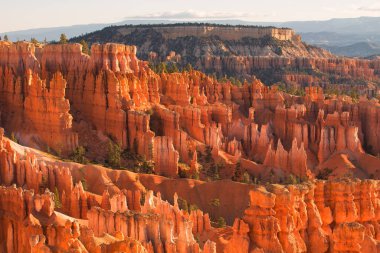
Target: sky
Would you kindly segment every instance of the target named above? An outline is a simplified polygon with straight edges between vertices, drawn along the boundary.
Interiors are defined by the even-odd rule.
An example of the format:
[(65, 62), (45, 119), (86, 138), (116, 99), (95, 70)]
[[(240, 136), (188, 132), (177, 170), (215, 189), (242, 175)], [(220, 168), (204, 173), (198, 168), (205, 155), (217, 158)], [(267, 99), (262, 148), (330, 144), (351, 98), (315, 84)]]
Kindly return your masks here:
[(95, 23), (110, 23), (122, 21), (126, 19), (163, 19), (186, 20), (225, 19), (238, 19), (252, 21), (286, 21), (309, 20), (324, 20), (332, 18), (344, 18), (364, 16), (380, 16), (380, 0), (259, 0), (170, 0), (140, 0), (136, 1), (128, 0), (6, 0), (0, 0), (0, 32), (5, 32), (36, 28), (53, 27)]

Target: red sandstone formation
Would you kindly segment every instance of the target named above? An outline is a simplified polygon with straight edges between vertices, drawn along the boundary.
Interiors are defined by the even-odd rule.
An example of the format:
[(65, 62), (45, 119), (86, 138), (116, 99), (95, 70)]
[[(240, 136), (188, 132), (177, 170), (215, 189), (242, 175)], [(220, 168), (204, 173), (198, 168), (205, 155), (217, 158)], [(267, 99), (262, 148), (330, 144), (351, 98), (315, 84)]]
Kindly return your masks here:
[[(374, 252), (379, 250), (380, 228), (378, 223), (380, 159), (376, 157), (380, 152), (379, 102), (362, 97), (359, 102), (343, 97), (325, 98), (322, 88), (308, 87), (303, 98), (281, 92), (275, 87), (267, 87), (258, 80), (238, 86), (220, 82), (198, 71), (155, 74), (145, 62), (137, 60), (135, 47), (111, 44), (93, 46), (91, 56), (82, 54), (80, 44), (35, 46), (25, 42), (13, 43), (0, 42), (0, 98), (1, 124), (8, 136), (16, 137), (22, 146), (4, 137), (4, 130), (0, 134), (0, 196), (0, 226), (0, 250), (7, 252), (241, 252)], [(96, 165), (85, 165), (60, 161), (39, 151), (23, 147), (28, 146), (68, 157), (78, 145), (84, 145), (90, 154), (98, 154), (98, 159), (108, 160), (104, 145), (110, 141), (117, 143), (124, 151), (154, 162), (153, 175), (136, 174), (125, 170), (112, 170)], [(299, 60), (298, 64), (307, 64), (328, 70), (328, 66), (317, 60), (311, 62)], [(353, 75), (355, 63), (337, 60), (329, 64), (351, 64), (353, 69), (344, 69)], [(222, 216), (227, 222), (227, 226), (217, 228), (215, 223)], [(283, 182), (290, 185), (268, 184), (264, 187), (252, 184)], [(128, 164), (123, 154), (120, 167)]]
[[(0, 188), (0, 194), (4, 194), (0, 202), (0, 207), (6, 218), (1, 219), (3, 226), (8, 232), (3, 234), (7, 252), (22, 252), (30, 250), (34, 252), (41, 252), (76, 250), (80, 252), (115, 252), (127, 249), (131, 252), (194, 252), (200, 252), (201, 248), (194, 238), (199, 238), (199, 243), (204, 243), (203, 252), (250, 252), (247, 250), (270, 252), (340, 252), (351, 248), (359, 252), (376, 252), (380, 247), (378, 241), (378, 182), (374, 180), (353, 180), (320, 181), (288, 186), (270, 185), (266, 187), (250, 187), (249, 194), (250, 200), (242, 221), (235, 220), (233, 227), (213, 228), (210, 224), (210, 218), (199, 210), (189, 213), (179, 210), (176, 196), (173, 206), (162, 200), (160, 195), (155, 198), (150, 190), (145, 196), (145, 203), (141, 208), (139, 198), (131, 195), (137, 181), (121, 184), (127, 188), (121, 191), (116, 186), (117, 182), (102, 181), (108, 188), (101, 196), (90, 191), (101, 182), (86, 172), (82, 165), (67, 163), (60, 163), (40, 156), (32, 150), (25, 154), (24, 148), (12, 143), (1, 135), (1, 184), (22, 186), (33, 191), (18, 189), (13, 186)], [(57, 196), (62, 207), (55, 207)], [(14, 241), (30, 243), (14, 245)], [(78, 177), (82, 180), (73, 186)], [(23, 232), (12, 233), (16, 228)], [(49, 189), (55, 191), (57, 195), (50, 193)], [(150, 178), (157, 182), (154, 175)], [(86, 191), (83, 186), (84, 181), (86, 185)], [(119, 178), (125, 177), (119, 173)], [(69, 218), (70, 216), (82, 219)]]
[[(80, 45), (51, 45), (35, 48), (27, 43), (10, 44), (2, 43), (4, 53), (22, 51), (21, 58), (31, 68), (25, 69), (12, 62), (3, 67), (4, 80), (9, 80), (6, 69), (10, 67), (19, 72), (32, 87), (27, 91), (21, 91), (11, 100), (4, 94), (1, 100), (5, 108), (14, 108), (25, 116), (20, 119), (6, 109), (2, 113), (2, 122), (8, 132), (14, 131), (22, 143), (43, 148), (47, 147), (68, 153), (79, 144), (71, 121), (86, 121), (88, 127), (109, 136), (123, 148), (128, 149), (156, 162), (156, 173), (172, 177), (177, 175), (176, 152), (179, 159), (189, 165), (200, 142), (214, 149), (215, 159), (220, 159), (227, 164), (236, 164), (239, 159), (253, 160), (268, 168), (273, 168), (278, 177), (285, 173), (290, 173), (303, 178), (317, 175), (322, 163), (327, 163), (339, 153), (348, 153), (348, 159), (366, 159), (362, 148), (373, 154), (379, 153), (376, 132), (369, 129), (378, 104), (363, 100), (358, 105), (346, 101), (324, 100), (319, 91), (307, 90), (304, 102), (282, 94), (275, 89), (266, 87), (256, 79), (250, 86), (246, 83), (241, 87), (236, 87), (229, 83), (222, 84), (196, 71), (157, 75), (148, 68), (146, 63), (138, 60), (135, 55), (136, 48), (112, 44), (93, 46), (92, 57), (82, 54)], [(40, 103), (54, 103), (57, 109), (49, 106), (35, 112), (33, 96), (38, 96), (39, 92), (46, 101)], [(20, 120), (36, 133), (31, 136), (25, 136), (15, 127)], [(360, 168), (365, 174), (354, 171), (357, 176), (364, 177), (379, 174), (372, 169)], [(67, 82), (66, 94), (58, 90), (64, 87), (62, 77)], [(95, 143), (87, 143), (89, 149), (96, 149)], [(57, 110), (62, 110), (59, 119), (54, 118)], [(8, 86), (16, 93), (15, 85), (8, 82)], [(42, 116), (37, 114), (45, 110)], [(226, 171), (223, 175), (232, 175)], [(47, 78), (45, 82), (39, 78)], [(318, 65), (317, 61), (311, 64)]]

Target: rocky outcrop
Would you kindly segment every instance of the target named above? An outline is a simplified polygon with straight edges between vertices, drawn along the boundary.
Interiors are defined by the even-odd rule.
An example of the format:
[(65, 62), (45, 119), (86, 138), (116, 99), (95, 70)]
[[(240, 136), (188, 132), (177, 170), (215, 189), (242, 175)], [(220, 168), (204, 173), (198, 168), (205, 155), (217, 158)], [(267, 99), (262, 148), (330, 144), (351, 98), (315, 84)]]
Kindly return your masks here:
[(304, 147), (302, 143), (298, 149), (297, 139), (293, 139), (292, 146), (289, 152), (285, 151), (280, 139), (277, 145), (277, 149), (275, 150), (272, 149), (271, 144), (269, 147), (263, 164), (270, 168), (278, 168), (284, 171), (285, 175), (295, 175), (299, 177), (304, 178), (312, 177), (312, 173), (307, 166), (307, 154)]
[[(314, 185), (294, 185), (285, 187), (276, 185), (271, 186), (266, 189), (260, 188), (253, 190), (250, 194), (250, 206), (245, 212), (244, 221), (250, 225), (250, 237), (253, 243), (250, 248), (260, 248), (267, 252), (343, 252), (347, 251), (362, 252), (378, 252), (379, 244), (376, 229), (378, 222), (375, 216), (376, 200), (371, 197), (374, 191), (369, 189), (378, 187), (378, 181), (330, 181), (328, 182), (318, 182)], [(362, 197), (357, 196), (358, 191)], [(368, 217), (362, 220), (362, 216)]]
[(154, 152), (153, 159), (155, 163), (155, 170), (158, 174), (169, 177), (176, 177), (178, 173), (178, 166), (179, 154), (174, 148), (172, 138), (164, 136), (163, 137), (159, 136), (154, 138)]
[[(27, 43), (10, 44), (1, 42), (0, 49), (2, 54), (6, 54), (0, 64), (0, 78), (1, 82), (0, 89), (1, 93), (0, 102), (2, 105), (2, 123), (7, 131), (12, 132), (22, 143), (45, 150), (50, 148), (59, 153), (69, 153), (78, 146), (78, 137), (72, 128), (72, 123), (73, 119), (69, 112), (70, 108), (69, 102), (65, 97), (66, 82), (60, 73), (53, 73), (47, 78), (42, 80), (38, 74), (39, 68), (39, 63), (35, 56), (35, 50), (34, 46)], [(21, 63), (16, 63), (14, 58), (19, 59)]]

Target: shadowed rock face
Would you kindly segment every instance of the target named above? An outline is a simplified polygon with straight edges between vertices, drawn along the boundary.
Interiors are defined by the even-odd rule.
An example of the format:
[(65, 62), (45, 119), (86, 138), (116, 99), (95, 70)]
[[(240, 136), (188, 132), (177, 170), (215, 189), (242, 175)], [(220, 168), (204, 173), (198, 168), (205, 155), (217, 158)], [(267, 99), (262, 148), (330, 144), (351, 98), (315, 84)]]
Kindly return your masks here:
[[(380, 153), (380, 106), (378, 100), (361, 97), (358, 102), (346, 96), (326, 98), (322, 88), (307, 86), (304, 97), (294, 96), (281, 92), (275, 87), (267, 87), (257, 79), (239, 86), (220, 82), (198, 71), (157, 74), (136, 57), (136, 47), (116, 44), (92, 45), (91, 56), (82, 53), (80, 44), (35, 46), (25, 42), (16, 43), (0, 42), (0, 124), (13, 141), (4, 136), (4, 130), (0, 132), (0, 251), (11, 252), (268, 252), (376, 252), (379, 246), (378, 203), (380, 159), (375, 156)], [(97, 165), (85, 165), (62, 161), (38, 150), (53, 151), (65, 157), (79, 146), (86, 146), (89, 158), (107, 159), (107, 143), (111, 140), (137, 156), (154, 161), (153, 175), (135, 173), (125, 170), (113, 170)], [(198, 174), (200, 180), (188, 179)], [(228, 223), (225, 227), (220, 216)]]

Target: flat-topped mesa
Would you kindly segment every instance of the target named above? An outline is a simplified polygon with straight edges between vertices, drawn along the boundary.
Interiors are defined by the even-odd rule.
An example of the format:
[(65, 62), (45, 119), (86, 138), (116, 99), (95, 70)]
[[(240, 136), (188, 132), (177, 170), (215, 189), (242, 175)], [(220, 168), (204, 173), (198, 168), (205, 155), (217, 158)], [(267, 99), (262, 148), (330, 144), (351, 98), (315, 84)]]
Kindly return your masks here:
[(280, 40), (300, 40), (299, 35), (296, 35), (294, 30), (287, 28), (263, 27), (237, 26), (236, 27), (210, 24), (190, 24), (186, 25), (159, 25), (155, 26), (155, 25), (147, 27), (141, 26), (126, 27), (122, 29), (122, 33), (124, 36), (137, 31), (135, 30), (141, 31), (151, 29), (162, 34), (163, 38), (167, 40), (190, 36), (199, 37), (210, 37), (217, 36), (225, 40), (240, 40), (245, 37), (258, 38), (271, 37)]

